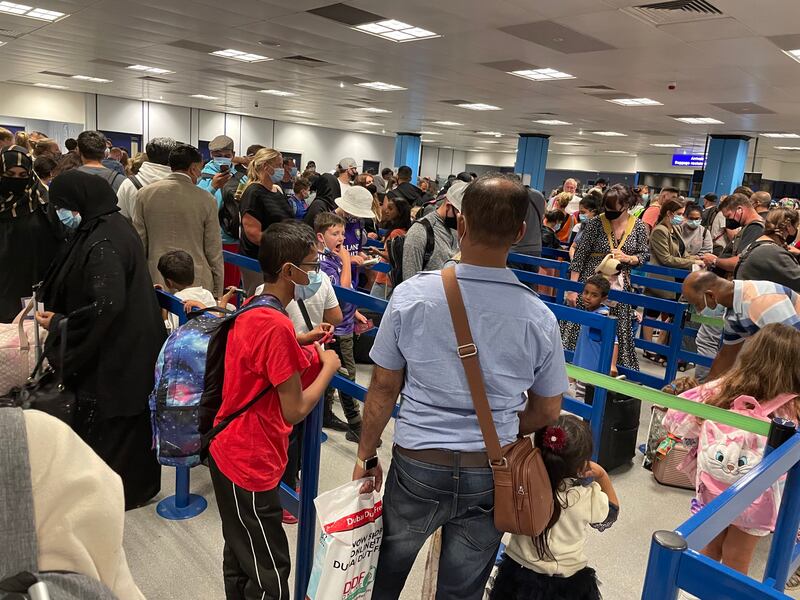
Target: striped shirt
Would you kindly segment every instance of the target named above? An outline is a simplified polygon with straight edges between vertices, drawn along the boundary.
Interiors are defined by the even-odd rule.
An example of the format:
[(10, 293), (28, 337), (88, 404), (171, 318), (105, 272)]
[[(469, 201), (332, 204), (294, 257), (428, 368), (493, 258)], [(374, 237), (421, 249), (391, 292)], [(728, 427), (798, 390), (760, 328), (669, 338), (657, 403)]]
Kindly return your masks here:
[(734, 291), (733, 306), (725, 312), (722, 343), (729, 345), (739, 344), (768, 324), (779, 323), (800, 329), (800, 295), (785, 286), (766, 281), (746, 281), (734, 280)]

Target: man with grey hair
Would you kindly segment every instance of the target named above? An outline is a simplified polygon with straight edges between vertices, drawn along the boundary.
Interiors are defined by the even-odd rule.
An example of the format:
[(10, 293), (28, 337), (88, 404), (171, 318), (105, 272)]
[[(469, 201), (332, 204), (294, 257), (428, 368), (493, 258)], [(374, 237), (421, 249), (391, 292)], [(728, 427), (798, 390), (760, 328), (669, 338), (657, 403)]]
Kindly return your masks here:
[(132, 221), (134, 215), (138, 189), (166, 178), (172, 172), (169, 166), (169, 156), (176, 143), (174, 139), (167, 137), (157, 137), (150, 140), (146, 146), (147, 159), (136, 175), (131, 176), (121, 183), (117, 192), (118, 205), (123, 216)]

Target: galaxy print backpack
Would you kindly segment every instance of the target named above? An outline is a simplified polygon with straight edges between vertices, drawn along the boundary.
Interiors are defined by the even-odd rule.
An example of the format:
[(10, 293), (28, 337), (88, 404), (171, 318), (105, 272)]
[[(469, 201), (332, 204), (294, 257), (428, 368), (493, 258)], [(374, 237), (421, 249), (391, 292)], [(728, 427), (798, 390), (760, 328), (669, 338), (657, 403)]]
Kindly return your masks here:
[(278, 299), (270, 295), (259, 295), (238, 311), (231, 313), (223, 310), (222, 316), (213, 314), (219, 310), (213, 308), (192, 313), (188, 322), (178, 328), (168, 337), (161, 350), (156, 364), (155, 385), (149, 399), (155, 448), (161, 465), (190, 467), (200, 463), (211, 440), (231, 422), (256, 403), (272, 386), (265, 388), (243, 407), (222, 419), (215, 427), (213, 423), (221, 406), (227, 334), (238, 316), (250, 310), (265, 307), (285, 312)]

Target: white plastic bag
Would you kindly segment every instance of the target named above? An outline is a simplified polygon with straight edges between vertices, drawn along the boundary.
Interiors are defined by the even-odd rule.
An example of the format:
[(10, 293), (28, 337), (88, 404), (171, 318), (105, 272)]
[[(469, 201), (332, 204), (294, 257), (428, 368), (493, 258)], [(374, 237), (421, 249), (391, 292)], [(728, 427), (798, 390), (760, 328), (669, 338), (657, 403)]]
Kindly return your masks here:
[(383, 530), (382, 519), (382, 502), (377, 492), (362, 494), (360, 489), (367, 479), (347, 483), (318, 496), (314, 501), (322, 530), (315, 553), (314, 563), (306, 596), (306, 600), (370, 600), (374, 584)]

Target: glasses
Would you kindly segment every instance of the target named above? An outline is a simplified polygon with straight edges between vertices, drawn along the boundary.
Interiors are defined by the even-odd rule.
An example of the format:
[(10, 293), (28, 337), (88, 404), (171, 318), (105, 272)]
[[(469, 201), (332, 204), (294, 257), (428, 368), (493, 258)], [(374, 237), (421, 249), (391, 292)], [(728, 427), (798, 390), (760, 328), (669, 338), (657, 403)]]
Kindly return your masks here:
[(306, 271), (309, 272), (319, 272), (320, 270), (320, 264), (319, 260), (314, 262), (303, 262), (299, 263), (299, 266), (303, 267), (301, 266), (312, 267)]

